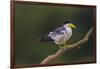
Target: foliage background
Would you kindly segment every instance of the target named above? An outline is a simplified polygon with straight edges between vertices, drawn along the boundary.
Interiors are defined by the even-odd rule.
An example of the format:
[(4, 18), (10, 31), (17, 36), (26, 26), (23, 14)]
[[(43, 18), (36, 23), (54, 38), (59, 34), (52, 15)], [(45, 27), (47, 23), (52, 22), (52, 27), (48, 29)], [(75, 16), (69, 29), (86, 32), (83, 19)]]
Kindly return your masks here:
[[(83, 38), (86, 33), (94, 24), (94, 17), (95, 17), (93, 13), (94, 9), (95, 8), (85, 7), (72, 7), (50, 6), (38, 5), (16, 4), (15, 7), (15, 63), (16, 65), (33, 64), (38, 64), (46, 57), (51, 54), (53, 54), (60, 48), (57, 45), (52, 42), (40, 42), (39, 40), (40, 36), (45, 34), (48, 33), (50, 32), (48, 31), (52, 31), (56, 28), (60, 26), (67, 20), (72, 20), (77, 26), (77, 28), (73, 30), (73, 34), (71, 38), (67, 43), (68, 44), (74, 43), (75, 42)], [(93, 33), (91, 37), (90, 37), (88, 42), (84, 44), (82, 44), (86, 46), (82, 46), (80, 49), (76, 48), (66, 52), (60, 57), (56, 60), (51, 63), (54, 64), (58, 64), (62, 63), (66, 64), (76, 62), (81, 62), (85, 61), (88, 62), (92, 62), (94, 59), (94, 52), (95, 46), (94, 48), (95, 42), (94, 44), (95, 39), (93, 37)]]

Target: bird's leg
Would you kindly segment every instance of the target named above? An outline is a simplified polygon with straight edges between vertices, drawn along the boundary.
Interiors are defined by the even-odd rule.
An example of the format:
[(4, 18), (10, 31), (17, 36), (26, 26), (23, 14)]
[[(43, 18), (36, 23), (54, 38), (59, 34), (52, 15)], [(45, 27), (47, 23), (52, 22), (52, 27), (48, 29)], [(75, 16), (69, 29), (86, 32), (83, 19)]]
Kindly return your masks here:
[(66, 43), (64, 43), (64, 48), (66, 45)]
[(63, 48), (62, 47), (59, 43), (59, 48)]
[(63, 51), (63, 46), (59, 44), (60, 49), (62, 49)]
[(67, 46), (66, 45), (66, 42), (64, 42), (64, 46), (63, 47)]

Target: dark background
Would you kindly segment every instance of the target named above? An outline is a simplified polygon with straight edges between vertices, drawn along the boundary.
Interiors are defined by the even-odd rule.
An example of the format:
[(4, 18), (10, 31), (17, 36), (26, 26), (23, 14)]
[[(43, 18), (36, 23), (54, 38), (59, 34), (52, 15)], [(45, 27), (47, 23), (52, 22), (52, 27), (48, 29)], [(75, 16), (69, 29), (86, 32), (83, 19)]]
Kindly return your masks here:
[[(54, 6), (36, 5), (32, 5), (16, 4), (15, 7), (15, 64), (17, 65), (38, 64), (45, 58), (49, 55), (53, 54), (59, 49), (58, 45), (54, 44), (54, 42), (40, 42), (39, 40), (40, 36), (50, 32), (51, 31), (52, 31), (56, 28), (60, 26), (67, 20), (71, 20), (76, 24), (77, 28), (73, 30), (73, 34), (71, 38), (67, 43), (67, 44), (71, 44), (78, 41), (83, 38), (88, 31), (94, 24), (94, 17), (95, 19), (94, 12), (94, 8), (92, 7), (71, 7), (67, 6), (63, 7), (59, 6)], [(81, 45), (81, 47), (80, 49), (76, 48), (69, 51), (67, 51), (60, 57), (54, 61), (52, 61), (52, 64), (58, 64), (62, 63), (66, 64), (74, 62), (82, 62), (84, 61), (89, 62), (94, 61), (94, 49), (95, 51), (94, 43), (95, 39), (93, 37), (95, 36), (92, 34), (89, 39), (85, 44)]]

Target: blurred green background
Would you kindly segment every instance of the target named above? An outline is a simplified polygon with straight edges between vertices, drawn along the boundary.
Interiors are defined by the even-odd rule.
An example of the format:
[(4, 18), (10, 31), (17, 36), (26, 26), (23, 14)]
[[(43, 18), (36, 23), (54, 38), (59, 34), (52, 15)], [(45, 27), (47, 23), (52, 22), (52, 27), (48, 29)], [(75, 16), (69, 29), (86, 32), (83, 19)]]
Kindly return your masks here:
[[(92, 7), (70, 7), (52, 6), (38, 5), (20, 4), (16, 4), (15, 7), (15, 64), (18, 65), (34, 64), (38, 64), (45, 58), (49, 55), (53, 54), (59, 49), (58, 45), (57, 45), (52, 42), (40, 42), (39, 40), (40, 36), (46, 34), (50, 32), (48, 31), (52, 31), (56, 28), (60, 26), (67, 20), (72, 20), (77, 26), (77, 28), (73, 30), (73, 34), (71, 38), (67, 43), (68, 44), (70, 44), (76, 42), (84, 37), (84, 36), (87, 32), (94, 24), (93, 25), (94, 19), (94, 13), (93, 15), (94, 8)], [(83, 61), (90, 62), (94, 60), (94, 42), (93, 33), (87, 42), (88, 43), (83, 44), (80, 49), (77, 48), (67, 51), (60, 57), (54, 61), (52, 61), (52, 64), (58, 64), (62, 63), (66, 64), (79, 61), (79, 62)]]

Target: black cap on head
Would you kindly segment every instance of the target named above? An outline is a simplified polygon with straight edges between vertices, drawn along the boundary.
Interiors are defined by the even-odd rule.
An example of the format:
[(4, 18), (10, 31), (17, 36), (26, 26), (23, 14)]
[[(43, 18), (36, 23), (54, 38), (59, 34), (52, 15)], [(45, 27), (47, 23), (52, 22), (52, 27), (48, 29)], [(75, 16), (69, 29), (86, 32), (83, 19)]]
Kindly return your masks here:
[(65, 24), (70, 23), (74, 23), (72, 21), (68, 20), (63, 23)]

